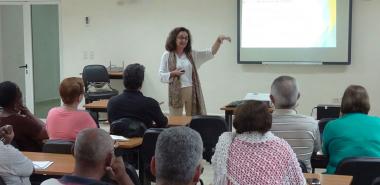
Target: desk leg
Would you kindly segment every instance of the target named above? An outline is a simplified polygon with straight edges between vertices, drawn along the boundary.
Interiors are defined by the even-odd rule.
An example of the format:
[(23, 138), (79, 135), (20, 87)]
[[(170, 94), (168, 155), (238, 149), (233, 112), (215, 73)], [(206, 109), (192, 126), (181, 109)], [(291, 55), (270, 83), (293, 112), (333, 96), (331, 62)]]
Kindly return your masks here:
[(227, 129), (228, 131), (232, 131), (232, 123), (233, 111), (226, 110), (225, 113), (225, 118), (227, 125)]

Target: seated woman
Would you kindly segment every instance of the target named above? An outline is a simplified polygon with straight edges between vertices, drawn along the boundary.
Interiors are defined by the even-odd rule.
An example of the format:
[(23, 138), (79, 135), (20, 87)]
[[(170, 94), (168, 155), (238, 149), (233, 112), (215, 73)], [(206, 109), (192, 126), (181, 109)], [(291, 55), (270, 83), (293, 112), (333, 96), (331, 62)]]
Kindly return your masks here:
[(214, 170), (214, 185), (225, 185), (229, 184), (238, 185), (256, 184), (265, 185), (291, 184), (298, 185), (306, 184), (306, 182), (295, 154), (289, 144), (284, 140), (275, 136), (269, 131), (272, 125), (272, 117), (268, 110), (266, 103), (257, 101), (250, 101), (239, 106), (236, 111), (236, 116), (233, 125), (237, 132), (225, 132), (220, 137), (216, 147), (215, 153), (212, 159), (212, 163)]
[(64, 106), (52, 108), (48, 113), (46, 121), (49, 139), (53, 140), (57, 139), (75, 141), (77, 134), (82, 130), (86, 128), (98, 128), (94, 120), (87, 111), (78, 110), (78, 106), (82, 99), (84, 95), (84, 85), (82, 79), (75, 77), (71, 77), (63, 80), (60, 85), (59, 90), (60, 95)]
[(15, 145), (19, 150), (26, 151), (41, 151), (43, 146), (42, 140), (49, 138), (45, 129), (45, 124), (38, 118), (33, 115), (22, 103), (22, 94), (18, 86), (14, 83), (9, 81), (4, 82), (0, 83), (0, 107), (3, 107), (3, 110), (0, 114), (0, 126), (8, 125), (12, 125), (15, 136), (14, 139)]
[(22, 185), (31, 185), (29, 178), (33, 171), (33, 163), (18, 150), (13, 147), (10, 143), (11, 143), (14, 137), (12, 126), (8, 125), (0, 127), (0, 136), (2, 139), (2, 143), (0, 140), (0, 175), (4, 182), (9, 185), (13, 184)]
[(380, 157), (380, 118), (367, 115), (370, 109), (369, 98), (367, 93), (364, 87), (357, 85), (351, 85), (345, 90), (341, 104), (341, 116), (340, 118), (330, 122), (325, 126), (323, 134), (323, 153), (329, 155), (329, 162), (327, 168), (327, 173), (331, 174), (335, 173), (337, 166), (342, 159), (349, 157), (367, 156), (368, 157)]

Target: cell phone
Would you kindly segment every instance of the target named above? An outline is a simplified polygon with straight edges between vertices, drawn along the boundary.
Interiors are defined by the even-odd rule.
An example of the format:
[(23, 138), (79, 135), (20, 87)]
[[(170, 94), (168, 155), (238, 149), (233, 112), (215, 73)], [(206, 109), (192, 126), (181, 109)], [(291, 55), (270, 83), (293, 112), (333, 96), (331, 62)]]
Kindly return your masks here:
[(306, 180), (307, 184), (310, 185), (321, 185), (320, 180), (316, 178), (309, 178), (307, 179)]

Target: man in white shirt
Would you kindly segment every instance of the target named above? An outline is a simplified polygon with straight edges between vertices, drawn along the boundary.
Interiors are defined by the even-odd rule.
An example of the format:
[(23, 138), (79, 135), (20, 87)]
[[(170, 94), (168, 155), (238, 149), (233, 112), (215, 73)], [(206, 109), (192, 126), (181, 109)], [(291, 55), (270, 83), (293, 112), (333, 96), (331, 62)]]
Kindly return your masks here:
[(317, 121), (311, 117), (299, 114), (295, 110), (300, 95), (296, 81), (293, 77), (287, 76), (280, 76), (273, 81), (271, 88), (270, 98), (275, 107), (272, 116), (272, 128), (271, 130), (275, 135), (284, 139), (289, 143), (296, 154), (298, 159), (305, 164), (309, 172), (311, 171), (311, 167), (310, 158), (313, 152), (317, 152), (321, 149), (320, 140), (320, 135)]
[(11, 145), (14, 135), (13, 129), (11, 125), (6, 125), (0, 128), (0, 136), (2, 141), (0, 141), (0, 175), (3, 180), (6, 184), (31, 185), (29, 178), (33, 171), (33, 163), (18, 150)]

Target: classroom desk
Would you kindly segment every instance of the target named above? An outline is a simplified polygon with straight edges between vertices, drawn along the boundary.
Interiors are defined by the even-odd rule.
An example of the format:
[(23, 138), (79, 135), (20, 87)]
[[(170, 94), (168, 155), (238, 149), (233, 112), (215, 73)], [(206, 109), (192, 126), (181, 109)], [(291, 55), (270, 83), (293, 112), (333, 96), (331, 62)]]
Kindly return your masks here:
[(31, 152), (21, 152), (32, 161), (53, 161), (53, 162), (48, 168), (40, 170), (35, 170), (37, 171), (33, 172), (34, 174), (51, 175), (65, 175), (70, 174), (73, 172), (75, 163), (74, 157), (70, 154), (55, 154), (51, 153)]
[[(90, 103), (84, 105), (83, 107), (87, 110), (94, 112), (107, 112), (107, 110), (108, 100), (97, 100), (99, 101), (94, 101)], [(185, 126), (189, 124), (192, 118), (191, 116), (168, 116), (168, 126)]]
[[(54, 161), (47, 169), (41, 170), (37, 170), (34, 172), (35, 174), (56, 175), (65, 175), (70, 174), (74, 171), (75, 160), (72, 155), (68, 154), (54, 154), (50, 153), (32, 152), (21, 152), (26, 156), (33, 161)], [(352, 176), (337, 175), (317, 174), (305, 173), (303, 174), (306, 179), (311, 178), (318, 178), (322, 185), (349, 185), (352, 180)]]
[(109, 78), (112, 79), (122, 79), (123, 77), (123, 71), (108, 71)]
[(316, 178), (320, 180), (321, 184), (322, 185), (350, 185), (353, 178), (352, 176), (342, 175), (333, 175), (323, 174), (309, 173), (305, 173), (303, 174), (306, 179), (312, 178)]
[[(236, 110), (236, 107), (232, 107), (224, 106), (219, 109), (222, 110), (225, 112), (225, 118), (227, 125), (227, 129), (228, 131), (232, 131), (232, 128), (233, 116)], [(270, 110), (268, 111), (273, 112), (273, 109), (271, 108), (268, 109)]]
[(142, 143), (143, 138), (141, 137), (137, 137), (135, 138), (129, 138), (129, 140), (127, 141), (118, 141), (117, 144), (118, 148), (125, 149), (132, 149), (140, 146)]
[(236, 109), (236, 107), (229, 107), (225, 106), (219, 109), (225, 111), (225, 120), (227, 124), (227, 129), (228, 131), (232, 131), (232, 126), (233, 116)]

